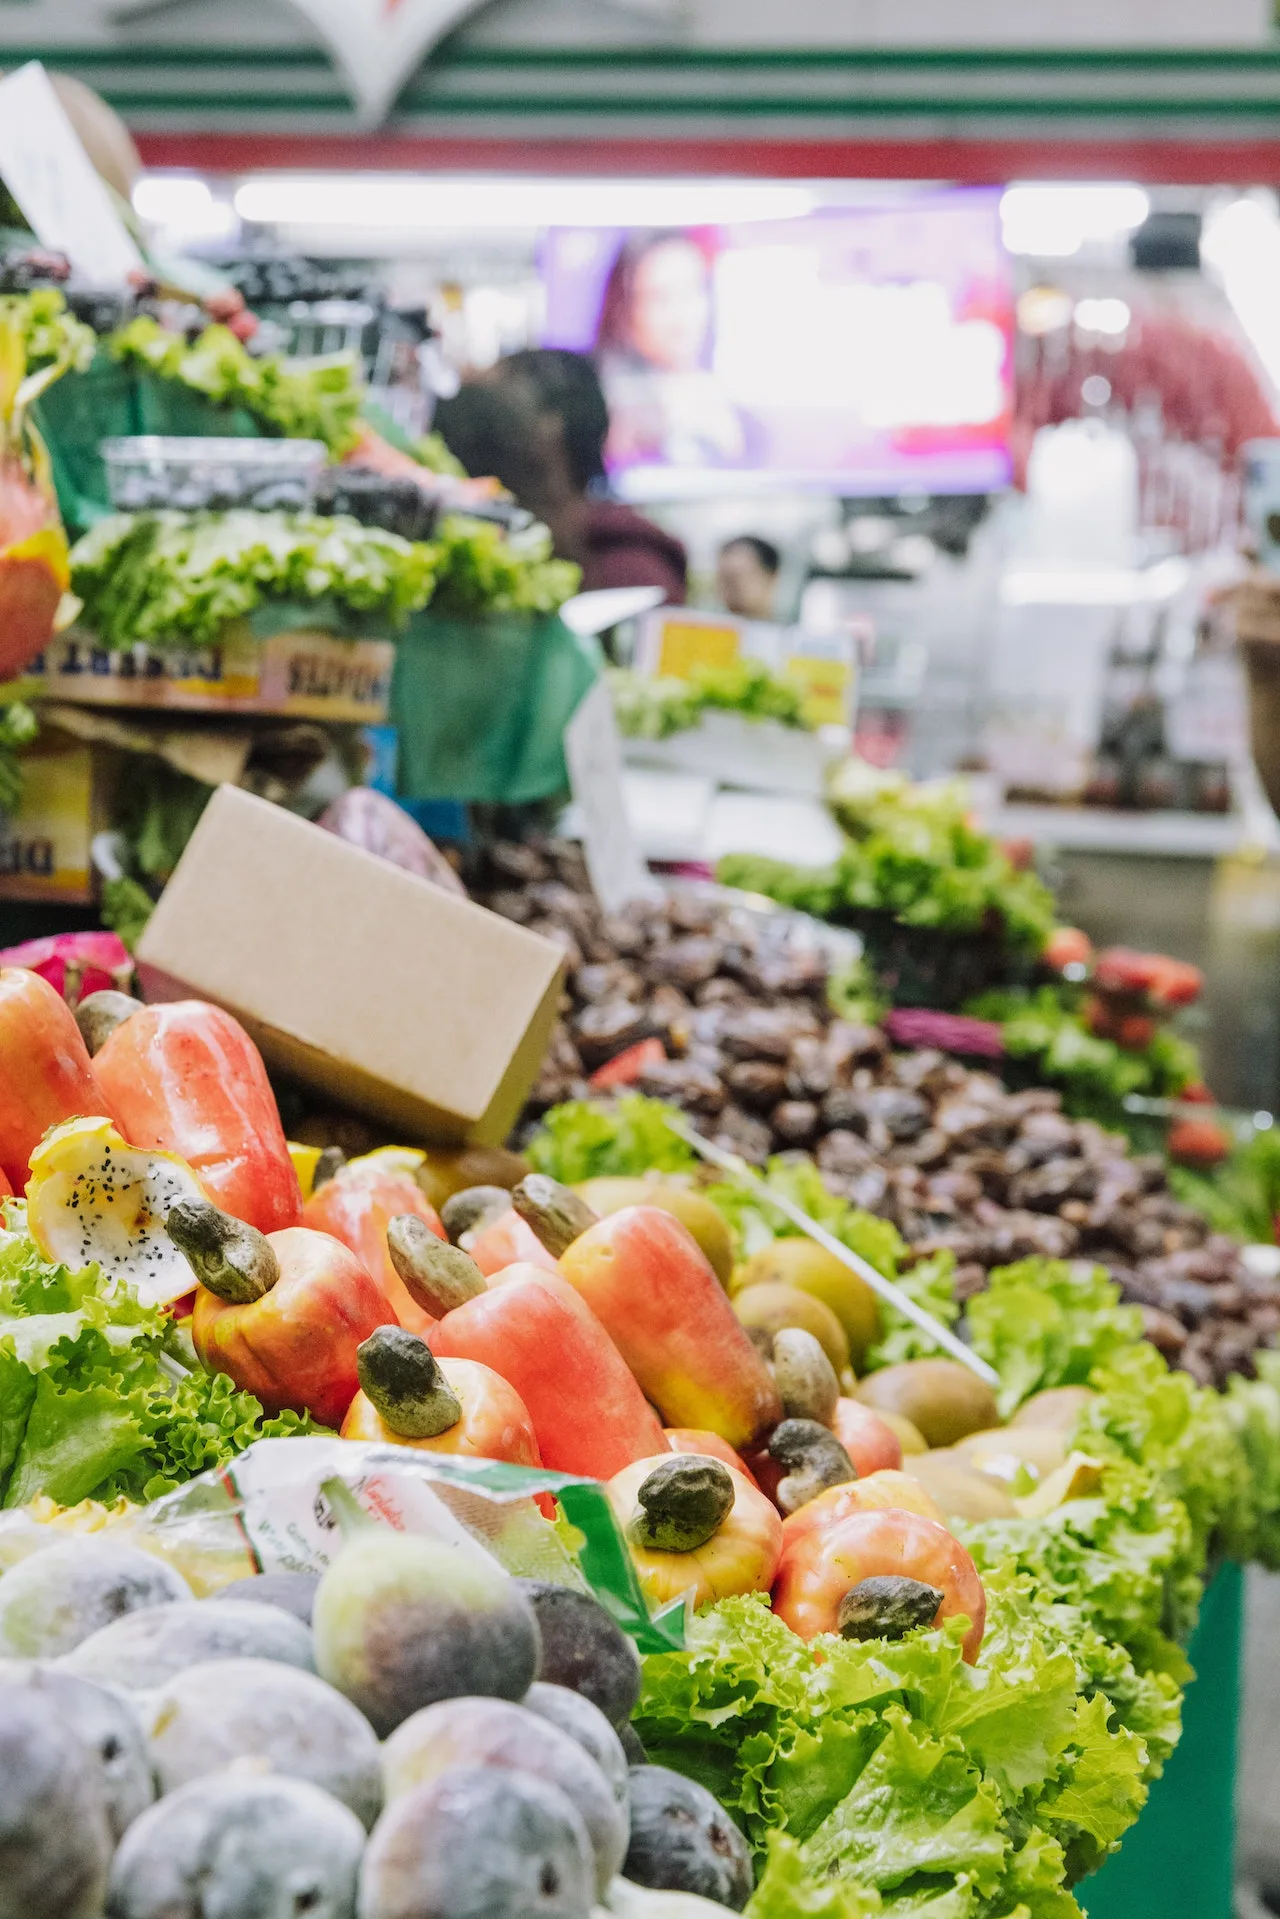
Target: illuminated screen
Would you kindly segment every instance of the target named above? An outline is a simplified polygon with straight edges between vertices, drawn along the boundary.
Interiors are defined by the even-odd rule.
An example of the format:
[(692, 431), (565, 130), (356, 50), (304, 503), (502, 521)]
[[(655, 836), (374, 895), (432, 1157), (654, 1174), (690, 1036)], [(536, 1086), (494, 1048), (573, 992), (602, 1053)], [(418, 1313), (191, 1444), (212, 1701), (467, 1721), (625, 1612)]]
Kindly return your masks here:
[(1012, 396), (1012, 290), (1000, 238), (998, 190), (953, 189), (767, 223), (675, 230), (555, 228), (545, 241), (546, 344), (592, 354), (610, 403), (609, 469), (620, 494), (638, 500), (723, 492), (731, 472), (735, 491), (788, 486), (858, 494), (991, 491), (1008, 483)]

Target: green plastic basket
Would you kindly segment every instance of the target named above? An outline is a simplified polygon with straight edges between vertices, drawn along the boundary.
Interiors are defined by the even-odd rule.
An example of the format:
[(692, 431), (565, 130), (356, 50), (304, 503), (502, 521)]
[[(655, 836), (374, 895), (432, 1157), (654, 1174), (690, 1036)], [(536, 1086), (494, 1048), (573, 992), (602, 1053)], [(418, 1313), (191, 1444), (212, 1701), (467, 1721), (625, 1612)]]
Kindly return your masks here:
[(1206, 1594), (1199, 1624), (1188, 1651), (1197, 1676), (1185, 1697), (1182, 1739), (1134, 1829), (1099, 1873), (1077, 1888), (1078, 1900), (1090, 1919), (1231, 1919), (1233, 1904), (1236, 1772), (1243, 1578), (1239, 1566), (1223, 1566)]
[(399, 792), (404, 799), (521, 805), (567, 791), (568, 783), (562, 744), (563, 729), (601, 670), (596, 644), (575, 635), (555, 616), (499, 615), (470, 620), (434, 615), (430, 609), (414, 618), (398, 641), (390, 717), (399, 734)]

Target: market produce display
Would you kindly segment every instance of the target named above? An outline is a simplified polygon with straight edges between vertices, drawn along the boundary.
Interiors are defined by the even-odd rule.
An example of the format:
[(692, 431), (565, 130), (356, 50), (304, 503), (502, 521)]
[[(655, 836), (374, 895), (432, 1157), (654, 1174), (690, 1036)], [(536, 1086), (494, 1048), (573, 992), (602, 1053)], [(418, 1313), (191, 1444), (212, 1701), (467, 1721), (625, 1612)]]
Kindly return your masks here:
[[(120, 991), (116, 951), (76, 953), (71, 993), (95, 965), (112, 983), (67, 1008), (69, 948), (0, 973), (4, 1230), (0, 1237), (0, 1485), (0, 1791), (10, 1835), (0, 1913), (23, 1919), (166, 1919), (218, 1894), (236, 1919), (297, 1891), (330, 1919), (687, 1918), (709, 1912), (1073, 1919), (1073, 1887), (1119, 1843), (1177, 1740), (1185, 1644), (1215, 1558), (1280, 1553), (1280, 1368), (1265, 1354), (1222, 1395), (1173, 1370), (1143, 1335), (1144, 1318), (1090, 1258), (996, 1260), (967, 1286), (951, 1245), (908, 1248), (892, 1222), (854, 1204), (853, 1187), (881, 1159), (887, 1190), (907, 1190), (900, 1149), (932, 1132), (971, 1164), (1055, 1139), (1003, 1178), (1079, 1161), (1116, 1183), (1133, 1163), (1101, 1134), (934, 1055), (890, 1055), (882, 1035), (826, 1014), (823, 948), (704, 893), (607, 923), (585, 911), (562, 846), (495, 849), (509, 899), (573, 928), (577, 1011), (606, 1004), (577, 991), (592, 966), (627, 1006), (673, 991), (689, 1026), (710, 1010), (788, 1044), (700, 1063), (708, 1084), (748, 1062), (832, 1067), (828, 1089), (860, 1097), (866, 1160), (829, 1190), (805, 1157), (770, 1161), (765, 1193), (695, 1177), (691, 1150), (643, 1094), (551, 1107), (520, 1158), (385, 1148), (357, 1158), (285, 1142), (253, 1044), (226, 1015), (193, 1003), (140, 1007)], [(477, 1482), (456, 1515), (420, 1491), (410, 1531), (390, 1527), (337, 1475), (320, 1486), (332, 1532), (309, 1573), (242, 1579), (246, 1548), (218, 1556), (190, 1522), (227, 1506), (225, 1469), (258, 1438), (305, 1448), (317, 1423), (397, 1460), (509, 1474), (538, 1498), (504, 1535)], [(643, 1661), (596, 1599), (508, 1563), (522, 1552), (570, 1568), (583, 1536), (565, 1528), (541, 1467), (603, 1482), (613, 1551), (652, 1610), (693, 1609)], [(993, 1379), (978, 1378), (772, 1210), (769, 1190), (797, 1193), (836, 1236), (956, 1324)], [(209, 1473), (177, 1531), (147, 1530), (147, 1503)], [(612, 1030), (609, 1058), (658, 1038), (671, 1068), (682, 1027), (671, 997), (647, 1038)]]
[(611, 1118), (584, 1101), (626, 1087), (683, 1108), (714, 1140), (760, 1165), (772, 1154), (811, 1153), (822, 1180), (800, 1171), (812, 1210), (856, 1208), (883, 1221), (874, 1260), (932, 1274), (940, 1257), (953, 1262), (959, 1298), (981, 1291), (991, 1270), (1025, 1257), (1097, 1259), (1143, 1312), (1147, 1331), (1169, 1357), (1207, 1383), (1244, 1367), (1280, 1328), (1280, 1291), (1246, 1271), (1236, 1245), (1172, 1190), (1163, 1160), (1134, 1152), (1092, 1120), (1070, 1118), (1060, 1093), (1041, 1085), (1010, 1092), (992, 1072), (973, 1069), (932, 1048), (895, 1052), (883, 1028), (838, 1017), (829, 1004), (833, 967), (816, 936), (799, 945), (784, 916), (761, 917), (691, 888), (608, 920), (591, 897), (577, 847), (555, 843), (493, 846), (478, 885), (492, 908), (567, 943), (571, 1003), (532, 1099), (535, 1115), (557, 1105), (546, 1168), (571, 1181), (616, 1171), (613, 1132), (629, 1125), (652, 1142), (658, 1167), (691, 1167), (692, 1155), (655, 1120)]

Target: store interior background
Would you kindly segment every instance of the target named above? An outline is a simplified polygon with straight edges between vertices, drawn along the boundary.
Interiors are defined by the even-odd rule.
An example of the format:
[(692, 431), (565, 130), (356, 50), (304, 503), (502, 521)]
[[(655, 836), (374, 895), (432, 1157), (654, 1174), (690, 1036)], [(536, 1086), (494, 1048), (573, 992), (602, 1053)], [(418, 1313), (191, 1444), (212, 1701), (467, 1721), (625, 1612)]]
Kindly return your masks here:
[[(1239, 573), (1240, 444), (1267, 431), (1280, 400), (1280, 208), (1268, 187), (1080, 180), (1008, 183), (999, 204), (1015, 327), (1014, 485), (984, 494), (868, 493), (720, 480), (711, 496), (682, 498), (680, 476), (642, 506), (688, 546), (691, 604), (715, 608), (715, 555), (726, 538), (762, 535), (783, 552), (777, 614), (821, 633), (853, 618), (875, 633), (860, 692), (857, 746), (866, 756), (926, 778), (966, 770), (989, 825), (1009, 838), (1030, 840), (1055, 869), (1067, 913), (1097, 937), (1172, 950), (1205, 967), (1210, 981), (1202, 1034), (1214, 1083), (1234, 1106), (1272, 1111), (1280, 1102), (1280, 841), (1249, 761), (1242, 674), (1215, 599)], [(540, 266), (550, 230), (624, 225), (651, 230), (773, 223), (872, 205), (912, 211), (938, 196), (930, 182), (776, 178), (428, 174), (151, 168), (136, 186), (135, 205), (167, 247), (214, 261), (282, 249), (329, 262), (358, 295), (331, 303), (314, 343), (327, 348), (354, 336), (368, 307), (360, 287), (402, 309), (425, 309), (439, 334), (434, 380), (442, 388), (546, 337), (546, 282)], [(387, 397), (408, 426), (429, 425), (431, 396), (402, 388)], [(1214, 353), (1226, 357), (1243, 393), (1228, 411)], [(760, 353), (788, 351), (762, 327)], [(894, 377), (910, 378), (910, 339)]]

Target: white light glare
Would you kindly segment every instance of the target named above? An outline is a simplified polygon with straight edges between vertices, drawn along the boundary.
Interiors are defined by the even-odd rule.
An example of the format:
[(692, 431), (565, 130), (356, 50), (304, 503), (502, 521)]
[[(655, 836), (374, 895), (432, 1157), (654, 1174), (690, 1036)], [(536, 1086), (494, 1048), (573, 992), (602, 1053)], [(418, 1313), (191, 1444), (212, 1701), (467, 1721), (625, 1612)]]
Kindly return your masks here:
[(1139, 227), (1147, 217), (1150, 203), (1146, 192), (1134, 185), (1096, 185), (1092, 184), (1030, 185), (1012, 185), (1002, 196), (1000, 208), (1005, 246), (1010, 252), (1045, 257), (1070, 257), (1087, 242), (1112, 240)]
[(194, 237), (216, 237), (228, 233), (235, 223), (234, 209), (224, 201), (216, 200), (207, 182), (197, 176), (186, 174), (143, 174), (136, 183), (132, 195), (134, 209), (140, 218), (150, 224)]
[(1280, 223), (1271, 196), (1264, 200), (1250, 196), (1234, 200), (1210, 217), (1204, 231), (1201, 250), (1204, 261), (1217, 273), (1231, 306), (1274, 385), (1280, 386), (1280, 334), (1275, 321), (1280, 308)]
[(1126, 302), (1118, 298), (1102, 297), (1085, 297), (1076, 302), (1073, 315), (1076, 326), (1083, 331), (1112, 336), (1123, 335), (1128, 329), (1132, 318), (1131, 311)]
[(815, 193), (801, 186), (740, 181), (621, 180), (514, 177), (446, 177), (363, 174), (275, 174), (248, 178), (235, 193), (235, 210), (243, 220), (269, 225), (337, 228), (506, 230), (560, 226), (674, 227), (787, 219), (810, 213), (817, 203)]

